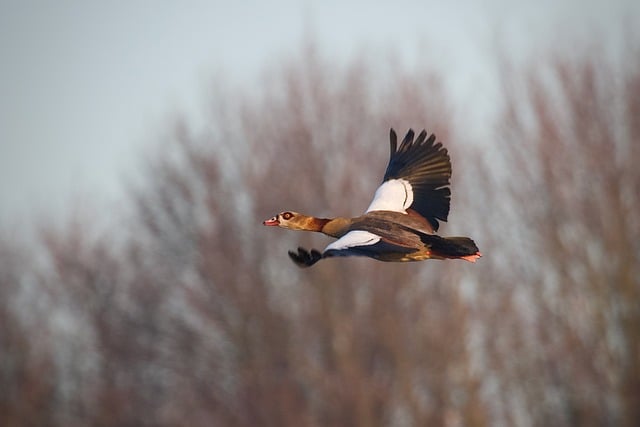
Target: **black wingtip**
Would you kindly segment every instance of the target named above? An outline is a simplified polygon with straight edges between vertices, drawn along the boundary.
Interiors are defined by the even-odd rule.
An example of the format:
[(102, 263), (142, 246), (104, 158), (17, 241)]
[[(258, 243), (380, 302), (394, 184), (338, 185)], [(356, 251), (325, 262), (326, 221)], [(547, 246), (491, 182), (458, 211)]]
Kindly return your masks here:
[(410, 128), (407, 132), (401, 144), (401, 151), (404, 146), (407, 149), (412, 145), (415, 133), (414, 133), (413, 129)]
[(309, 267), (313, 265), (321, 259), (322, 259), (322, 255), (318, 250), (312, 249), (308, 251), (300, 246), (297, 253), (292, 251), (288, 251), (289, 256), (295, 264), (302, 268)]
[(410, 182), (414, 193), (414, 199), (411, 208), (429, 221), (436, 231), (438, 227), (438, 221), (446, 221), (448, 216), (450, 204), (450, 195), (451, 161), (447, 150), (440, 142), (436, 142), (436, 134), (429, 134), (424, 128), (414, 141), (415, 134), (413, 130), (409, 129), (396, 151), (392, 151), (389, 162), (383, 180), (402, 178)]
[(396, 151), (397, 149), (397, 135), (394, 129), (390, 127), (390, 156), (391, 158)]
[(414, 143), (417, 146), (419, 146), (423, 144), (427, 138), (427, 134), (426, 130), (423, 129), (418, 136)]

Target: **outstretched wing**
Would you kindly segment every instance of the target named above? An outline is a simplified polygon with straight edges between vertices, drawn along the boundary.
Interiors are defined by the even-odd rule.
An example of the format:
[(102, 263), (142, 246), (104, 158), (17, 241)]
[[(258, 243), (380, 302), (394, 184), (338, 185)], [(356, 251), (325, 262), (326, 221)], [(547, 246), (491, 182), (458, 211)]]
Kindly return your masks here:
[(414, 141), (414, 130), (409, 130), (398, 148), (396, 131), (390, 129), (390, 158), (382, 184), (378, 188), (372, 201), (366, 212), (384, 210), (406, 213), (408, 209), (412, 209), (428, 220), (436, 232), (439, 225), (438, 220), (446, 221), (449, 211), (451, 193), (449, 188), (451, 173), (451, 162), (447, 151), (432, 133), (429, 137), (424, 129)]
[(298, 252), (289, 251), (290, 258), (300, 267), (307, 267), (314, 264), (323, 258), (338, 256), (365, 256), (375, 258), (381, 254), (390, 253), (396, 253), (400, 254), (413, 252), (416, 250), (414, 247), (390, 241), (372, 232), (361, 230), (352, 230), (337, 240), (328, 245), (322, 253), (314, 249), (308, 251), (303, 248), (298, 248)]

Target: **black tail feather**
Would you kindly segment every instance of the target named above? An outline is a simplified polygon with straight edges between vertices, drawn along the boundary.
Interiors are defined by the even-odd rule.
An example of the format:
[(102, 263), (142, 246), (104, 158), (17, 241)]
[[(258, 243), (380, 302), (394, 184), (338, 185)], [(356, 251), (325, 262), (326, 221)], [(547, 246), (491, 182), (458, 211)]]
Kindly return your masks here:
[(436, 256), (439, 256), (445, 258), (457, 258), (479, 254), (479, 249), (473, 240), (467, 237), (442, 237), (435, 235), (428, 235), (426, 234), (421, 236), (421, 240), (430, 247), (431, 252)]

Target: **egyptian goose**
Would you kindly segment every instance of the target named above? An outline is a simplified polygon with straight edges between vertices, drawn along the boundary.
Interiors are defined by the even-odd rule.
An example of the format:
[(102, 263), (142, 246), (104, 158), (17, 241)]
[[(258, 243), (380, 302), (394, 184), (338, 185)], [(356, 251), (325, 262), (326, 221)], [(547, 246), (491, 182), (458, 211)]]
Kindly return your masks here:
[(323, 252), (298, 248), (297, 252), (289, 251), (290, 258), (300, 267), (309, 267), (324, 258), (339, 256), (365, 256), (384, 261), (419, 261), (429, 259), (462, 259), (474, 263), (481, 255), (474, 241), (467, 237), (441, 237), (435, 234), (439, 226), (439, 221), (446, 221), (449, 212), (451, 165), (447, 150), (438, 142), (433, 134), (427, 137), (427, 132), (423, 130), (414, 141), (414, 133), (410, 128), (398, 149), (396, 132), (390, 129), (390, 159), (382, 183), (378, 188), (372, 201), (364, 214), (358, 217), (325, 219), (308, 216), (292, 211), (285, 211), (263, 222), (264, 226), (277, 226), (292, 230), (316, 231), (338, 239), (327, 246)]

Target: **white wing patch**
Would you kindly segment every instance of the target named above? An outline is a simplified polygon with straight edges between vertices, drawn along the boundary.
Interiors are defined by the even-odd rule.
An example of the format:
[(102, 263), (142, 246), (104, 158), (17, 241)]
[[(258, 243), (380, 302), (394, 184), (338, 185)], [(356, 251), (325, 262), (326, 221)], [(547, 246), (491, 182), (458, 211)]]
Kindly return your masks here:
[(325, 251), (330, 250), (344, 250), (352, 247), (373, 245), (381, 240), (381, 237), (368, 231), (358, 230), (354, 230), (347, 233), (337, 240), (328, 245), (325, 249)]
[(379, 186), (375, 193), (373, 200), (365, 212), (381, 210), (395, 211), (407, 214), (406, 209), (410, 207), (413, 202), (413, 191), (410, 182), (404, 179), (390, 179)]

